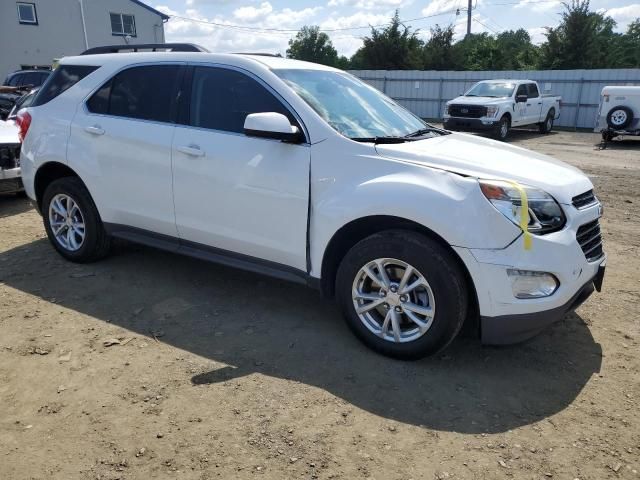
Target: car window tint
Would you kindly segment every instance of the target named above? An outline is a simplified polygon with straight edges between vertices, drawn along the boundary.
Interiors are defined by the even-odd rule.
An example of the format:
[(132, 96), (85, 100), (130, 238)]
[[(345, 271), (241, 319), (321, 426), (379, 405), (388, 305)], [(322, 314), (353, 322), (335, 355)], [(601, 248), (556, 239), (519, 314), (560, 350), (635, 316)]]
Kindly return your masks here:
[(57, 68), (48, 78), (37, 94), (32, 106), (39, 106), (45, 104), (58, 96), (70, 88), (98, 68), (100, 68), (96, 66), (68, 65), (62, 65)]
[(209, 67), (196, 67), (193, 75), (190, 114), (190, 124), (197, 127), (240, 133), (243, 132), (245, 118), (249, 113), (276, 112), (287, 116), (292, 124), (297, 124), (293, 116), (276, 97), (257, 81), (244, 74), (233, 70)]
[(516, 96), (521, 95), (528, 95), (527, 88), (526, 84), (522, 84), (518, 87), (517, 91)]
[[(172, 109), (177, 96), (179, 65), (153, 65), (149, 66), (131, 68), (116, 75), (109, 83), (96, 92), (88, 104), (91, 111), (130, 118), (168, 122), (173, 122)], [(104, 107), (106, 101), (109, 105)]]
[(9, 86), (19, 86), (20, 84), (19, 82), (22, 80), (23, 76), (24, 75), (19, 74), (11, 77), (8, 83)]
[(539, 96), (539, 94), (537, 86), (535, 84), (531, 83), (532, 84), (528, 84), (528, 97), (531, 98), (535, 98)]

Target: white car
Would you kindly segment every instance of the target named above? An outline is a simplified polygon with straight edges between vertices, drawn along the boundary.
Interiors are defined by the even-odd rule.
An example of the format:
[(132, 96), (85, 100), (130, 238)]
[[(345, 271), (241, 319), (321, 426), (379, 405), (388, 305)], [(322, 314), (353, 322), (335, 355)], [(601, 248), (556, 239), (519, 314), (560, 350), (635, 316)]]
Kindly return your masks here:
[(542, 93), (536, 81), (528, 80), (485, 80), (477, 83), (463, 95), (453, 99), (446, 103), (443, 121), (445, 128), (450, 130), (480, 132), (489, 133), (501, 140), (505, 140), (508, 136), (511, 128), (532, 125), (536, 125), (541, 133), (548, 133), (552, 130), (555, 121), (560, 117), (561, 97)]
[(598, 220), (602, 211), (589, 179), (579, 170), (546, 156), (495, 141), (441, 130), (430, 126), (375, 89), (343, 71), (310, 63), (260, 55), (161, 52), (93, 55), (65, 58), (30, 106), (18, 118), (23, 143), (23, 176), (27, 193), (38, 204), (50, 242), (63, 257), (76, 262), (94, 261), (108, 255), (110, 238), (119, 237), (192, 256), (308, 284), (337, 299), (353, 332), (380, 353), (400, 358), (416, 358), (440, 351), (454, 339), (465, 322), (475, 326), (484, 343), (501, 344), (527, 339), (574, 308), (602, 284), (605, 259)]
[(20, 156), (20, 143), (18, 133), (18, 129), (12, 120), (8, 121), (0, 121), (0, 193), (16, 193), (24, 191), (21, 179)]

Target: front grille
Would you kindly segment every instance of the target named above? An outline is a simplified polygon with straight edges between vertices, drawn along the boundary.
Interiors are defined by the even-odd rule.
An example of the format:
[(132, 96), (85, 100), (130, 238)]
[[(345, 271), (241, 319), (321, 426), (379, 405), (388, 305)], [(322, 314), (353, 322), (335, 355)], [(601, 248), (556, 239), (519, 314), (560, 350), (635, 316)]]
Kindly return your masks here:
[(596, 204), (598, 201), (594, 194), (593, 189), (583, 193), (572, 198), (572, 203), (575, 208), (580, 209)]
[(483, 106), (469, 105), (461, 105), (451, 104), (448, 109), (449, 115), (455, 117), (474, 118), (478, 118), (485, 117), (487, 112), (487, 107)]
[(593, 262), (603, 257), (604, 253), (602, 245), (602, 238), (600, 226), (598, 220), (593, 221), (579, 227), (576, 236), (578, 242), (588, 262)]
[(20, 144), (11, 144), (7, 145), (0, 145), (0, 168), (5, 169), (10, 169), (18, 167), (20, 164)]

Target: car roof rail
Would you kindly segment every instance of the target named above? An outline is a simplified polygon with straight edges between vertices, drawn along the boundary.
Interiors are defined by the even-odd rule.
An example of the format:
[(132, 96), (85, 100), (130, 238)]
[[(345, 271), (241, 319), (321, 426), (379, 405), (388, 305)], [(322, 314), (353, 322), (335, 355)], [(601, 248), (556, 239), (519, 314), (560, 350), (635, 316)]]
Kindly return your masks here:
[(143, 51), (149, 51), (156, 52), (160, 51), (181, 52), (197, 52), (208, 53), (209, 51), (203, 47), (198, 45), (187, 43), (164, 43), (160, 44), (140, 44), (118, 45), (111, 45), (95, 47), (89, 49), (81, 53), (81, 55), (90, 55), (116, 53), (127, 53)]
[(283, 58), (281, 54), (279, 53), (271, 54), (273, 53), (251, 52), (235, 52), (235, 54), (242, 55), (261, 56), (270, 57), (274, 57)]

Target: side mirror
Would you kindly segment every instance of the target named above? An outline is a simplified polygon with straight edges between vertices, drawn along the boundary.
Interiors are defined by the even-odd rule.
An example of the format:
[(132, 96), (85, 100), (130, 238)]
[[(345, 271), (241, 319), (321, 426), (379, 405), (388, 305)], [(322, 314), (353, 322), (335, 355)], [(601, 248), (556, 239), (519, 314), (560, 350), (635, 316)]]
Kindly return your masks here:
[(274, 112), (265, 112), (263, 113), (255, 113), (247, 115), (244, 125), (244, 131), (245, 135), (249, 136), (281, 140), (285, 142), (298, 143), (302, 142), (302, 135), (298, 127), (291, 125), (289, 120), (285, 115)]
[(528, 96), (526, 94), (522, 94), (520, 95), (516, 95), (516, 103), (523, 103), (527, 101), (528, 100)]

